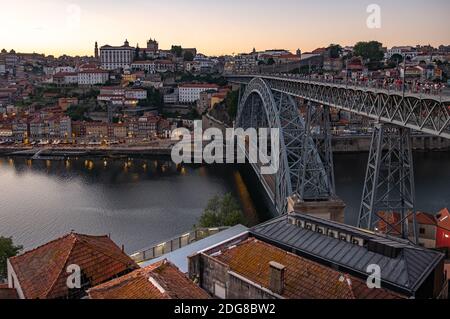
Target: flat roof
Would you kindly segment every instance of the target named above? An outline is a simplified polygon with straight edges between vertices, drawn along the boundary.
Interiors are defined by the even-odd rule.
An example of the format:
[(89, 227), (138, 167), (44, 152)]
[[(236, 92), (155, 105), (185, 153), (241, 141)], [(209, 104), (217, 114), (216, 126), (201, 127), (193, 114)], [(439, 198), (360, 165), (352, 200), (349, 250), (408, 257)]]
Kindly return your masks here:
[(438, 252), (413, 245), (406, 240), (363, 230), (357, 228), (299, 213), (296, 213), (274, 219), (251, 229), (250, 233), (255, 237), (287, 250), (294, 251), (298, 255), (315, 260), (326, 265), (335, 265), (348, 272), (367, 278), (367, 269), (369, 265), (375, 264), (380, 266), (382, 271), (382, 283), (404, 291), (415, 292), (443, 259), (444, 255)]

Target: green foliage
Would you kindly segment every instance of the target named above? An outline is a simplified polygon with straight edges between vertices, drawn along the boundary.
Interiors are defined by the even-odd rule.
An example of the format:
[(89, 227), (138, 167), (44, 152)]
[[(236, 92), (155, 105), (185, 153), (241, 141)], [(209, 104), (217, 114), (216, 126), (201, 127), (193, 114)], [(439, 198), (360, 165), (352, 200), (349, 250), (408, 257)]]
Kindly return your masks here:
[(194, 59), (195, 58), (193, 53), (189, 51), (186, 51), (184, 54), (183, 59), (184, 57), (184, 61), (193, 61)]
[(15, 246), (13, 243), (12, 238), (8, 238), (2, 237), (0, 235), (0, 278), (5, 277), (6, 277), (7, 273), (7, 260), (8, 258), (16, 256), (23, 248), (22, 246)]
[(201, 116), (195, 108), (193, 108), (190, 112), (189, 116), (188, 117), (193, 120), (197, 120), (201, 119)]
[(173, 45), (171, 49), (171, 53), (175, 54), (177, 58), (178, 57), (182, 57), (182, 54), (183, 50), (181, 46), (177, 46)]
[(399, 54), (395, 54), (393, 55), (392, 55), (389, 61), (393, 63), (394, 64), (399, 64), (403, 62), (403, 56)]
[(275, 63), (275, 61), (273, 57), (270, 57), (267, 62), (267, 65), (274, 65)]
[(140, 58), (140, 49), (138, 45), (135, 49), (134, 59), (137, 60), (141, 59)]
[(340, 45), (332, 44), (328, 47), (329, 58), (335, 59), (339, 58), (341, 53), (342, 53), (342, 47)]
[(240, 224), (245, 224), (245, 222), (242, 211), (240, 209), (239, 205), (235, 199), (233, 198), (232, 194), (228, 193), (222, 197), (216, 196), (211, 199), (208, 204), (203, 214), (200, 218), (199, 222), (199, 226), (204, 228), (217, 227), (231, 227)]
[(85, 115), (88, 110), (88, 107), (83, 105), (71, 105), (66, 112), (67, 115), (74, 121), (82, 121), (87, 120), (87, 117)]
[(375, 41), (371, 41), (369, 42), (359, 42), (355, 45), (354, 50), (355, 55), (357, 56), (361, 56), (363, 59), (368, 60), (371, 62), (378, 62), (382, 60), (384, 56), (384, 53), (382, 49), (382, 43)]
[(238, 105), (239, 97), (239, 91), (233, 91), (229, 92), (225, 100), (225, 102), (226, 108), (228, 113), (231, 118), (235, 118), (237, 114)]
[(179, 82), (199, 82), (203, 83), (216, 84), (220, 86), (224, 86), (228, 84), (227, 80), (222, 76), (214, 76), (210, 74), (202, 75), (195, 75), (187, 73), (183, 73), (180, 78)]

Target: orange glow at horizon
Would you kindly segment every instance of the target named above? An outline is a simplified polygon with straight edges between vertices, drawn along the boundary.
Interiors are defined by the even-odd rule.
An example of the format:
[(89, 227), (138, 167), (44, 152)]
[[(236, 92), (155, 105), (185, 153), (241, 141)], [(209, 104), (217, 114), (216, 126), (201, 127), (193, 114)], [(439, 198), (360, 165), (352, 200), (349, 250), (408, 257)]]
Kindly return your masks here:
[(225, 2), (198, 0), (173, 0), (169, 3), (158, 1), (131, 0), (127, 1), (109, 0), (90, 1), (86, 0), (42, 0), (38, 2), (29, 0), (18, 0), (1, 4), (4, 15), (0, 21), (0, 46), (20, 52), (33, 52), (58, 55), (93, 55), (95, 41), (101, 46), (105, 44), (120, 45), (127, 39), (134, 47), (137, 43), (144, 48), (149, 38), (157, 38), (162, 49), (169, 49), (173, 44), (185, 47), (196, 47), (200, 53), (216, 55), (250, 52), (254, 47), (258, 50), (273, 49), (287, 49), (293, 52), (298, 48), (305, 52), (334, 43), (353, 46), (357, 41), (378, 40), (385, 46), (427, 44), (435, 46), (450, 44), (450, 23), (447, 15), (450, 10), (450, 1), (442, 0), (403, 0), (399, 1), (377, 0), (381, 9), (382, 28), (378, 29), (367, 28), (367, 7), (372, 1), (360, 0), (345, 0), (339, 1), (323, 0), (312, 3), (302, 0), (229, 0)]

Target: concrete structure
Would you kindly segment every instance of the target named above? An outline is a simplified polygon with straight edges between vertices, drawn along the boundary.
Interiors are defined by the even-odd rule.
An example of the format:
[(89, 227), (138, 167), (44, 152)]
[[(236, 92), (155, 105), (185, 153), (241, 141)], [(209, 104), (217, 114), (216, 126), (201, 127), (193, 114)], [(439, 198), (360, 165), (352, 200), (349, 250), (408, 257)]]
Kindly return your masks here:
[(301, 200), (295, 195), (288, 199), (288, 212), (292, 212), (299, 211), (309, 215), (311, 215), (327, 220), (336, 221), (334, 222), (344, 223), (345, 211), (346, 206), (344, 202), (338, 198), (332, 198), (326, 201), (314, 201), (310, 202)]

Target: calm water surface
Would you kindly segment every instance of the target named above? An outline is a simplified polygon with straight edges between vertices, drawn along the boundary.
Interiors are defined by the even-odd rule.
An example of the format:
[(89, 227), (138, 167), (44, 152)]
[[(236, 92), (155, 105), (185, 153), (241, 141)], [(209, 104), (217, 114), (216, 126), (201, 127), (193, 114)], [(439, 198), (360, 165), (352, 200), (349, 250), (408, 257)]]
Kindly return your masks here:
[[(248, 177), (248, 168), (229, 166), (178, 167), (169, 161), (150, 159), (73, 159), (69, 161), (31, 161), (24, 158), (0, 158), (0, 235), (13, 237), (15, 242), (29, 249), (72, 231), (90, 234), (109, 234), (119, 245), (124, 244), (127, 252), (132, 252), (190, 230), (197, 221), (209, 199), (215, 195), (231, 192), (238, 198), (248, 221), (252, 225), (270, 218), (262, 200), (262, 196), (253, 185), (255, 181)], [(450, 207), (450, 152), (437, 153), (415, 153), (417, 200), (418, 209), (433, 212), (445, 207)], [(335, 156), (337, 187), (339, 195), (347, 204), (346, 221), (352, 224), (356, 222), (367, 158), (367, 154), (340, 154)]]

